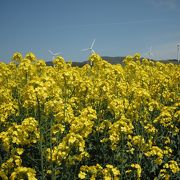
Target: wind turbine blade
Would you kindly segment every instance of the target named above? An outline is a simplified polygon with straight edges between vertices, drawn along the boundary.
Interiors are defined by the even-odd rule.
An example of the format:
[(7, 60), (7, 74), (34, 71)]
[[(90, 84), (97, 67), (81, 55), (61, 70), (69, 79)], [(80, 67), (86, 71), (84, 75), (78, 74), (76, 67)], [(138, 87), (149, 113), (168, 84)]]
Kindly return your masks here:
[(84, 49), (80, 50), (82, 51), (88, 51), (90, 49), (88, 48)]
[(95, 53), (95, 52), (92, 48), (91, 51), (92, 54)]
[(57, 52), (59, 53), (54, 53), (55, 56), (62, 54), (61, 52)]
[(90, 49), (92, 49), (96, 40), (95, 38), (91, 45)]
[(54, 54), (51, 50), (48, 50), (53, 56)]

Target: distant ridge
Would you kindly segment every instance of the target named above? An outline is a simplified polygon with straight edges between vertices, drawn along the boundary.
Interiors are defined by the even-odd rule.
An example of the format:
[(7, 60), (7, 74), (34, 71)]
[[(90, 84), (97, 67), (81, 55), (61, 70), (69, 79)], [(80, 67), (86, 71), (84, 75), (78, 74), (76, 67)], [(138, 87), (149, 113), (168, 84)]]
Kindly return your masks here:
[[(126, 57), (125, 56), (115, 57), (106, 56), (102, 56), (102, 59), (105, 60), (111, 64), (119, 64), (123, 65), (124, 64), (123, 61)], [(177, 59), (161, 60), (155, 60), (151, 59), (151, 61), (164, 63), (166, 64), (168, 63), (179, 64), (177, 60)], [(88, 61), (83, 61), (81, 62), (72, 62), (72, 66), (76, 66), (81, 67), (88, 63)], [(45, 63), (49, 66), (53, 66), (53, 65), (52, 61), (49, 61)], [(142, 57), (141, 60), (143, 59)]]
[(122, 56), (120, 57), (114, 57), (106, 56), (102, 56), (102, 60), (103, 58), (105, 60), (111, 64), (123, 64), (123, 60), (127, 57)]

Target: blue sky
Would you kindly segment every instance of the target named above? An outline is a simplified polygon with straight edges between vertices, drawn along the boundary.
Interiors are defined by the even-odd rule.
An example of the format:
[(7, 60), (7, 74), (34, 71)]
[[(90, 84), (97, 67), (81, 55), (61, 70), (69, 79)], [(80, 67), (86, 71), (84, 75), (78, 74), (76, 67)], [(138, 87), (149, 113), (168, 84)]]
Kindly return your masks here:
[(36, 54), (37, 57), (46, 61), (51, 60), (52, 57), (48, 50), (49, 49), (55, 52), (62, 52), (65, 59), (75, 61), (82, 61), (87, 59), (89, 52), (81, 52), (81, 49), (88, 48), (95, 38), (94, 50), (102, 56), (121, 56), (132, 55), (137, 52), (146, 57), (150, 47), (152, 47), (153, 58), (158, 59), (177, 58), (177, 45), (180, 41), (180, 0), (0, 0), (0, 61), (8, 62), (14, 52), (19, 51), (24, 55), (30, 51)]

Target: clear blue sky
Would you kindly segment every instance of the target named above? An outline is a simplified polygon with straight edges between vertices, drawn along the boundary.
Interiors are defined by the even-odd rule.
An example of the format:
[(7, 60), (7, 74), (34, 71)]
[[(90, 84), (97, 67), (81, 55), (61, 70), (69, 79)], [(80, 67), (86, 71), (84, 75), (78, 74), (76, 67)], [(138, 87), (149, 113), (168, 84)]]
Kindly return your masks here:
[(180, 39), (180, 0), (0, 0), (0, 61), (4, 61), (8, 62), (14, 52), (19, 51), (24, 55), (31, 50), (37, 57), (49, 61), (52, 57), (48, 51), (49, 49), (55, 52), (62, 52), (65, 59), (75, 61), (82, 61), (87, 59), (89, 52), (81, 52), (80, 49), (88, 48), (95, 38), (94, 50), (102, 56), (121, 56), (132, 55), (137, 52), (145, 56), (151, 46), (154, 59), (160, 59), (177, 58), (177, 53), (176, 46)]

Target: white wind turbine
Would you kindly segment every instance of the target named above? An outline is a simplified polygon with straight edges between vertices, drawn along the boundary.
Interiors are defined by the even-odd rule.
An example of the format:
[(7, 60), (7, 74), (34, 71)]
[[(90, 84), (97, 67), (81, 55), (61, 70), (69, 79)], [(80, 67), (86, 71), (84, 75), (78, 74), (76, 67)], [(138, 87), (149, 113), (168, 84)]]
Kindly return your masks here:
[[(90, 47), (85, 49), (80, 50), (83, 51), (90, 51), (90, 55), (96, 52), (94, 50), (93, 48), (94, 44), (96, 40), (97, 39), (94, 39)], [(92, 62), (90, 62), (91, 67), (92, 66)]]
[(152, 49), (152, 48), (151, 46), (149, 49), (149, 52), (147, 53), (150, 60), (153, 56)]
[(180, 44), (178, 42), (177, 47), (177, 60), (179, 64), (179, 56)]
[(48, 50), (49, 52), (52, 56), (52, 60), (57, 56), (63, 54), (60, 52), (56, 53), (52, 52), (54, 51)]
[(94, 39), (90, 47), (85, 49), (80, 50), (83, 51), (90, 51), (90, 54), (96, 53), (95, 52), (93, 48), (94, 44), (96, 40), (97, 39)]

